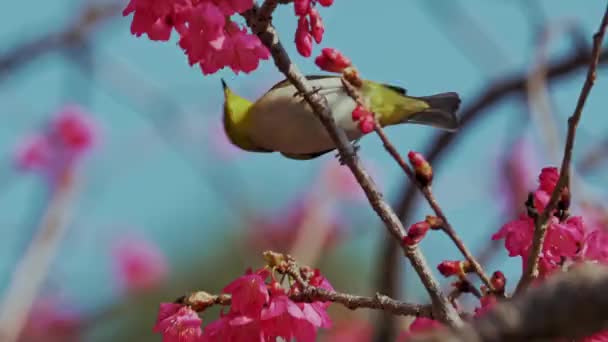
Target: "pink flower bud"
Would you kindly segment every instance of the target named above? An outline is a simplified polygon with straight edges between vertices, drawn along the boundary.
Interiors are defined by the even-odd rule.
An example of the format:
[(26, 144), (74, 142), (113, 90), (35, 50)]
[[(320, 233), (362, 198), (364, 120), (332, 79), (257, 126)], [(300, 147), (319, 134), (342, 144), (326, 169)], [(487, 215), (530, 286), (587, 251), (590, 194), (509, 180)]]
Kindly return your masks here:
[(316, 8), (311, 8), (309, 12), (309, 16), (311, 25), (311, 32), (314, 39), (317, 44), (321, 43), (324, 32), (324, 27), (322, 19), (319, 12)]
[(359, 121), (365, 116), (369, 115), (369, 113), (363, 106), (359, 105), (357, 105), (353, 111), (352, 113), (352, 117), (353, 121)]
[(463, 273), (463, 262), (459, 261), (452, 261), (448, 260), (440, 263), (437, 268), (442, 275), (446, 277), (454, 276), (455, 275), (459, 275)]
[(298, 25), (295, 36), (295, 41), (297, 50), (302, 56), (306, 57), (310, 57), (312, 52), (312, 45), (313, 39), (310, 33), (309, 23), (306, 17), (302, 16), (298, 21)]
[(414, 224), (409, 227), (407, 234), (403, 240), (403, 244), (409, 246), (417, 244), (423, 239), (430, 228), (430, 224), (425, 221), (421, 221)]
[(333, 0), (317, 0), (317, 4), (318, 3), (323, 6), (326, 7), (328, 7), (332, 5), (333, 4)]
[(501, 271), (497, 271), (492, 274), (491, 281), (493, 287), (497, 294), (498, 293), (504, 293), (506, 284), (506, 279), (504, 275)]
[(321, 54), (315, 59), (315, 63), (323, 70), (333, 72), (342, 72), (348, 67), (352, 66), (350, 59), (345, 56), (337, 50), (332, 48), (323, 48)]
[(294, 0), (294, 6), (295, 14), (298, 16), (304, 16), (309, 13), (309, 11), (311, 8), (311, 0)]
[(358, 124), (360, 130), (363, 134), (367, 134), (373, 131), (375, 127), (375, 121), (373, 115), (368, 115), (364, 116), (359, 122), (359, 126)]
[(425, 186), (431, 183), (433, 178), (433, 173), (432, 168), (426, 160), (423, 155), (419, 153), (411, 150), (408, 154), (409, 159), (414, 168), (416, 179), (424, 186)]

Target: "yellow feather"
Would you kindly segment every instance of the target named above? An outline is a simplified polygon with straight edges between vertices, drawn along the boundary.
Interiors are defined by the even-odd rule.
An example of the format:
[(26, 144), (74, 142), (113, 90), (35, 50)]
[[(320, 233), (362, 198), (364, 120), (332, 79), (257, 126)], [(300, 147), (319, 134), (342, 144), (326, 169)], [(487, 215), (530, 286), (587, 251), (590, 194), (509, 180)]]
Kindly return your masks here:
[(239, 96), (230, 89), (222, 78), (222, 83), (224, 91), (224, 109), (223, 120), (225, 132), (232, 143), (244, 150), (258, 152), (271, 152), (271, 151), (255, 145), (250, 139), (248, 135), (248, 130), (247, 115), (249, 110), (253, 104), (252, 102)]

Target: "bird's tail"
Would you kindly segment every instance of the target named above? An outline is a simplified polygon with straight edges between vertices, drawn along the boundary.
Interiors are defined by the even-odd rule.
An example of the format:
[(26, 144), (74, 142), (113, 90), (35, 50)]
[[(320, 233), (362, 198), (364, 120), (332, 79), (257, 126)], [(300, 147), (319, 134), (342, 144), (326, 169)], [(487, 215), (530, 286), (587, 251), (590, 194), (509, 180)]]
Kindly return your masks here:
[(459, 126), (459, 121), (456, 115), (456, 111), (458, 110), (461, 101), (458, 94), (454, 92), (447, 92), (429, 96), (417, 98), (424, 101), (431, 107), (410, 116), (404, 121), (411, 123), (426, 125), (450, 131), (456, 131)]

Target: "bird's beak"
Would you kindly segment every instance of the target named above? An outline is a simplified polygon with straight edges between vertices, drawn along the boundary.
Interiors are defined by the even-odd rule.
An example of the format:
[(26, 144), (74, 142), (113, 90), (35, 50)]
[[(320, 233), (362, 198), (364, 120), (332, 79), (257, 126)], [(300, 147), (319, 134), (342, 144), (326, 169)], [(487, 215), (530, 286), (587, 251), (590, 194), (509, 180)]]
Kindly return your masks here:
[(221, 77), (221, 81), (223, 89), (226, 90), (228, 87), (224, 79), (222, 78)]

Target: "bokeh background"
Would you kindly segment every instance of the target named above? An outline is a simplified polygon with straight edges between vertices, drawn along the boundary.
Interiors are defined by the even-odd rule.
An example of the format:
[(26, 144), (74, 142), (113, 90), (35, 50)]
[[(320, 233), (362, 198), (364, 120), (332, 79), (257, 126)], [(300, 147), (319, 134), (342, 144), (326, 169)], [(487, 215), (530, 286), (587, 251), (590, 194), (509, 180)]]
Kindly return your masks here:
[[(130, 18), (119, 15), (128, 1), (57, 0), (42, 2), (6, 2), (0, 15), (0, 161), (0, 291), (7, 291), (32, 239), (41, 228), (42, 216), (52, 202), (47, 179), (15, 167), (14, 151), (22, 137), (39, 129), (66, 104), (78, 104), (96, 123), (96, 142), (77, 170), (79, 186), (68, 210), (72, 213), (57, 250), (44, 274), (29, 320), (46, 323), (27, 327), (31, 334), (22, 341), (47, 341), (56, 333), (60, 341), (161, 341), (151, 332), (159, 301), (170, 301), (197, 288), (217, 292), (247, 268), (263, 265), (260, 252), (268, 248), (292, 253), (312, 266), (320, 267), (337, 290), (368, 295), (386, 287), (380, 275), (395, 274), (395, 296), (418, 302), (426, 301), (423, 288), (404, 260), (389, 263), (385, 230), (348, 173), (331, 153), (312, 161), (292, 161), (275, 154), (243, 153), (228, 144), (221, 128), (221, 78), (245, 97), (254, 99), (283, 78), (268, 60), (254, 73), (235, 75), (229, 70), (205, 77), (197, 67), (190, 67), (175, 38), (164, 44), (130, 35)], [(490, 236), (505, 222), (522, 210), (526, 195), (542, 166), (559, 164), (568, 116), (573, 110), (586, 71), (583, 64), (557, 77), (545, 77), (543, 71), (590, 50), (590, 40), (606, 3), (602, 1), (531, 0), (389, 1), (336, 1), (332, 7), (320, 10), (327, 28), (322, 45), (314, 48), (335, 47), (348, 54), (366, 78), (403, 86), (414, 96), (456, 90), (462, 97), (465, 110), (494, 86), (521, 79), (523, 84), (487, 107), (458, 134), (435, 163), (434, 191), (447, 216), (475, 254), (483, 256), (489, 271), (500, 269), (516, 280), (521, 268), (520, 259), (508, 259), (503, 246), (490, 243)], [(600, 67), (597, 83), (588, 101), (578, 133), (575, 154), (577, 181), (572, 195), (579, 211), (602, 204), (608, 180), (602, 160), (608, 147), (608, 73)], [(408, 181), (374, 135), (362, 139), (360, 155), (391, 202), (398, 206)], [(117, 271), (126, 258), (119, 250), (126, 237), (135, 259), (163, 266), (157, 282), (145, 290), (125, 287), (124, 272)], [(403, 154), (410, 150), (429, 151), (440, 131), (412, 125), (388, 128), (390, 139)], [(292, 42), (296, 24), (292, 6), (282, 6), (275, 15), (275, 24), (291, 56), (305, 73), (319, 73), (312, 60), (299, 57)], [(333, 318), (346, 333), (357, 327), (360, 341), (371, 340), (373, 327), (382, 322), (372, 312), (349, 312), (336, 308)], [(421, 245), (432, 266), (446, 259), (460, 259), (458, 251), (444, 235), (431, 233)], [(417, 195), (415, 210), (404, 215), (408, 226), (431, 212)], [(323, 337), (331, 342), (355, 340), (339, 335)], [(355, 326), (340, 325), (341, 320), (362, 322)], [(64, 32), (79, 32), (63, 40)], [(605, 217), (602, 207), (593, 213)], [(92, 26), (83, 30), (83, 19)], [(44, 332), (37, 338), (32, 329)]]

